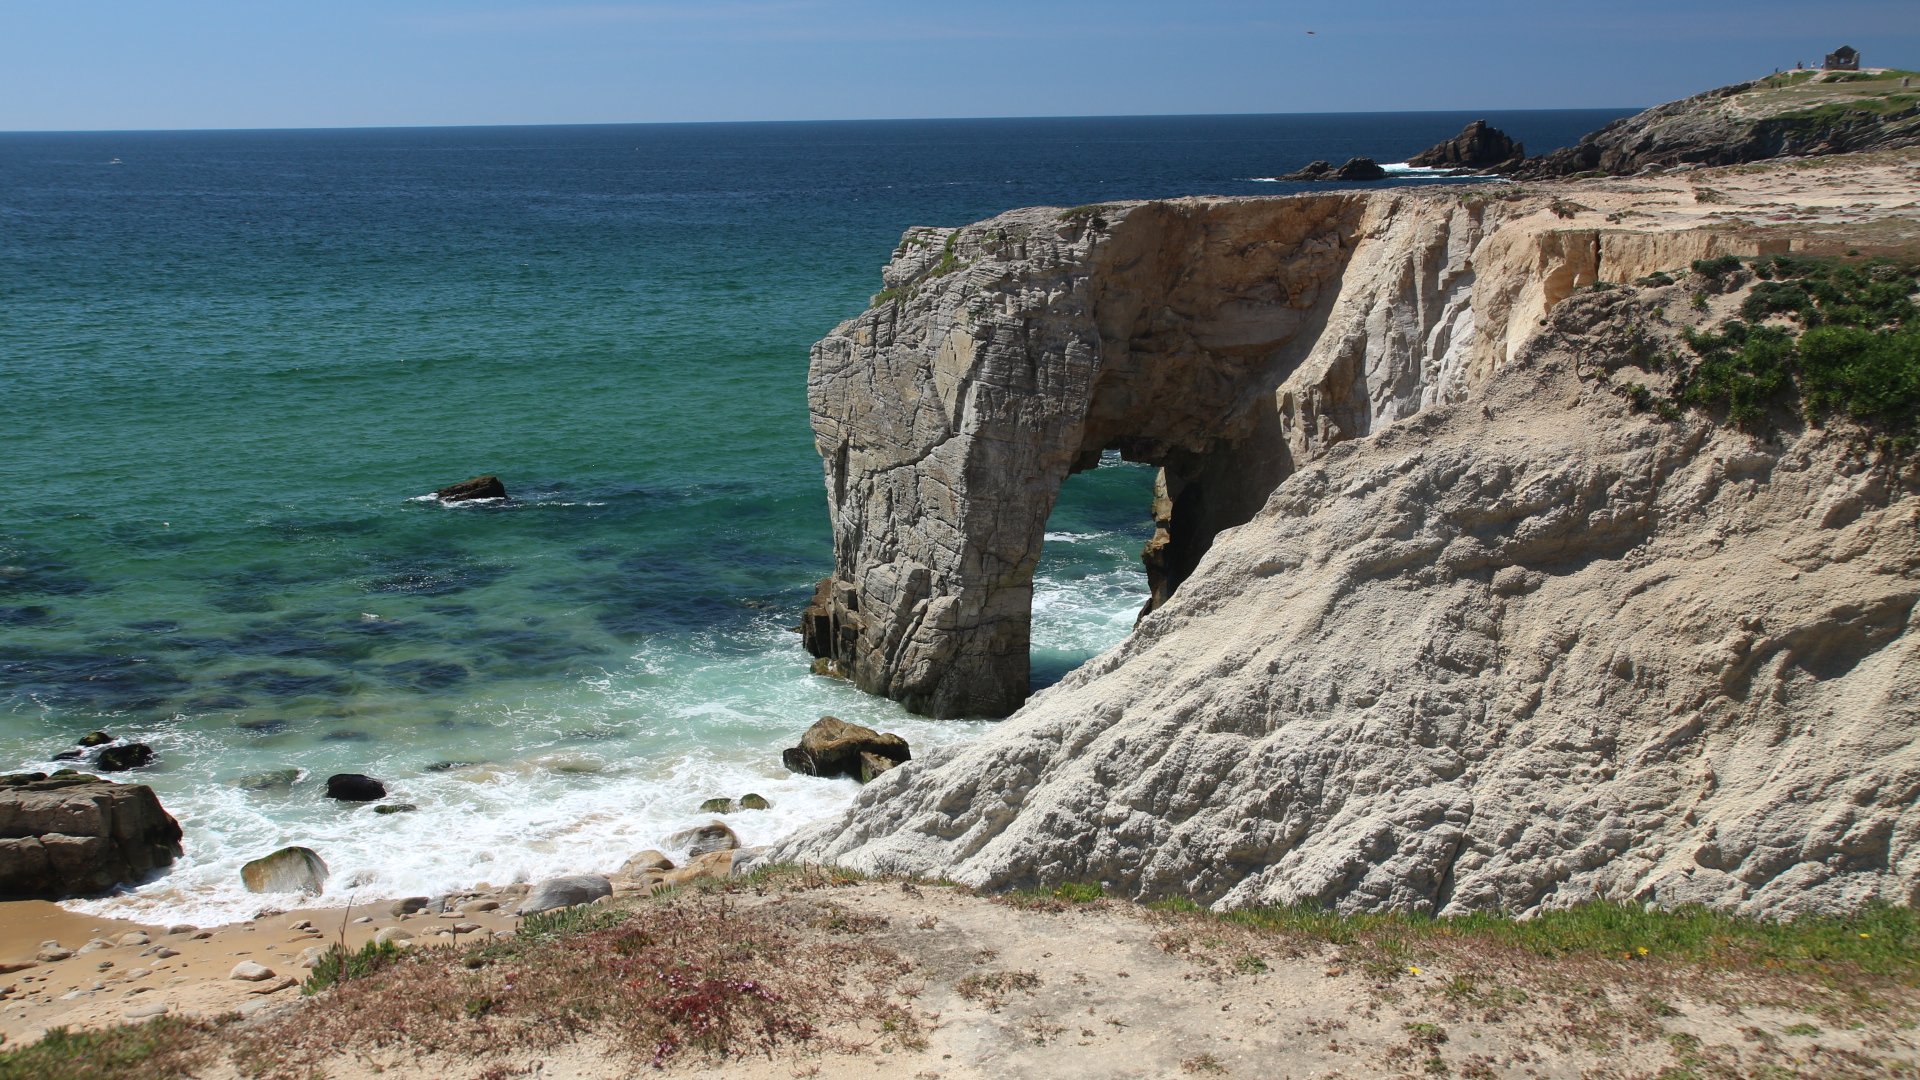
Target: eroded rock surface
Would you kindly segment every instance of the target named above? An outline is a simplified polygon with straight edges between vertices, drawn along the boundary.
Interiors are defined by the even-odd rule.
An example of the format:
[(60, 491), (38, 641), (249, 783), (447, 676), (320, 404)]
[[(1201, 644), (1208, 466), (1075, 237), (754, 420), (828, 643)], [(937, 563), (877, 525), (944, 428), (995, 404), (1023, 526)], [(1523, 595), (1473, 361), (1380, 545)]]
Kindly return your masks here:
[[(1090, 881), (1127, 897), (1188, 896), (1219, 907), (1310, 900), (1347, 910), (1524, 911), (1601, 896), (1782, 914), (1914, 901), (1920, 888), (1920, 634), (1920, 469), (1836, 428), (1754, 436), (1693, 410), (1667, 418), (1636, 408), (1633, 388), (1665, 377), (1647, 358), (1675, 348), (1698, 285), (1586, 290), (1593, 281), (1621, 282), (1774, 237), (1689, 226), (1686, 187), (1652, 182), (1585, 189), (1570, 216), (1526, 195), (1475, 208), (1441, 192), (1138, 204), (1078, 216), (1030, 210), (967, 228), (951, 246), (959, 265), (937, 276), (945, 232), (898, 252), (882, 304), (823, 342), (815, 359), (815, 417), (834, 501), (837, 571), (829, 587), (834, 654), (860, 684), (942, 712), (1018, 698), (1032, 560), (1058, 478), (1108, 445), (1163, 465), (1173, 491), (1198, 483), (1212, 516), (1169, 511), (1169, 538), (1205, 536), (1183, 574), (1127, 642), (1066, 677), (978, 742), (907, 763), (868, 785), (847, 815), (781, 845), (769, 857), (943, 877), (991, 889)], [(1847, 186), (1791, 196), (1855, 202), (1912, 163), (1713, 180), (1770, 199), (1779, 183)], [(1724, 319), (1740, 297), (1716, 292), (1703, 301)], [(1649, 225), (1606, 228), (1631, 207)], [(1004, 696), (969, 700), (968, 687), (989, 684)]]
[(49, 899), (103, 892), (123, 884), (136, 883), (155, 870), (170, 865), (182, 852), (180, 826), (162, 807), (150, 787), (115, 783), (84, 774), (53, 775), (27, 773), (0, 778), (0, 900), (36, 898)]
[[(814, 346), (808, 386), (813, 426), (825, 469), (835, 540), (835, 573), (822, 583), (802, 622), (809, 650), (861, 687), (935, 716), (1006, 715), (1028, 695), (1032, 583), (1047, 519), (1066, 475), (1095, 465), (1104, 449), (1163, 467), (1160, 530), (1146, 556), (1154, 604), (1173, 594), (1220, 531), (1248, 521), (1283, 477), (1332, 446), (1441, 402), (1456, 401), (1507, 358), (1550, 304), (1603, 275), (1618, 281), (1711, 253), (1758, 250), (1751, 241), (1709, 232), (1644, 238), (1558, 224), (1542, 199), (1488, 200), (1401, 191), (1251, 199), (1198, 199), (1014, 212), (962, 229), (913, 229), (896, 252), (873, 307)], [(1529, 227), (1501, 232), (1499, 222), (1525, 218)]]

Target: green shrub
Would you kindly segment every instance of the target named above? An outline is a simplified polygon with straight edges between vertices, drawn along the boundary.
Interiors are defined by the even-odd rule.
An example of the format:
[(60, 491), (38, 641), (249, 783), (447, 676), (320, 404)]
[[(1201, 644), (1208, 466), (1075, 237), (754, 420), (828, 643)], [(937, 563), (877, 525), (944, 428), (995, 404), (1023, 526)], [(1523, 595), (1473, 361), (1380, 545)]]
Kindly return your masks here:
[(350, 951), (337, 944), (330, 948), (322, 955), (302, 989), (303, 994), (311, 995), (334, 985), (369, 975), (398, 960), (402, 952), (394, 943), (369, 941), (357, 951)]
[(1738, 256), (1727, 255), (1716, 258), (1695, 260), (1691, 265), (1692, 272), (1708, 277), (1717, 278), (1740, 268), (1742, 262)]

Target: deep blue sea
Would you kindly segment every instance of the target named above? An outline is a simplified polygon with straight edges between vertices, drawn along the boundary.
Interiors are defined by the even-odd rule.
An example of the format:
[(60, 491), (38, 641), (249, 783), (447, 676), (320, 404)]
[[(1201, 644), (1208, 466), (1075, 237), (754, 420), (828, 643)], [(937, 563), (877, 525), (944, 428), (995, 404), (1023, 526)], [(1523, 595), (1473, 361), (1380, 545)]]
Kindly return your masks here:
[[(764, 843), (846, 804), (854, 785), (785, 775), (777, 752), (825, 712), (902, 733), (920, 750), (977, 736), (984, 722), (930, 722), (812, 674), (791, 625), (831, 559), (825, 499), (804, 405), (808, 346), (879, 290), (879, 269), (908, 225), (958, 225), (1019, 206), (1197, 194), (1282, 194), (1297, 187), (1263, 180), (1317, 158), (1400, 161), (1481, 115), (1541, 153), (1626, 112), (1597, 111), (0, 135), (0, 770), (38, 769), (95, 728), (152, 745), (158, 761), (124, 778), (152, 784), (185, 828), (187, 857), (162, 879), (83, 909), (209, 923), (245, 916), (273, 899), (240, 891), (237, 866), (288, 842), (314, 846), (332, 867), (328, 899), (423, 893), (568, 871), (605, 870), (693, 822), (701, 800), (759, 791), (775, 808), (728, 818), (747, 843)], [(1136, 555), (1148, 532), (1149, 472), (1116, 461), (1072, 480), (1051, 523), (1036, 603), (1036, 682), (1046, 683), (1126, 635), (1145, 590)], [(378, 776), (417, 811), (384, 816), (320, 797), (324, 777), (343, 770)], [(489, 471), (509, 485), (509, 504), (448, 508), (417, 496)], [(279, 771), (291, 786), (246, 781)]]

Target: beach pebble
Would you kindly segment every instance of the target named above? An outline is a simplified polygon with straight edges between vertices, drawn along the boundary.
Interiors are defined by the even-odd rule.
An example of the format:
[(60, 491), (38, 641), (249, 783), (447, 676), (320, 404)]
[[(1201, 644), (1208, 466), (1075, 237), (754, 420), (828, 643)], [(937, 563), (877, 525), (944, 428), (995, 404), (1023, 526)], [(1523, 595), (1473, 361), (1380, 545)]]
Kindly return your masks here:
[(83, 954), (114, 948), (116, 943), (98, 938), (90, 940), (76, 952)]
[(104, 971), (112, 968), (115, 966), (113, 961), (103, 961), (96, 965), (96, 970)]
[(193, 939), (200, 940), (206, 940), (213, 937), (212, 931), (204, 930), (199, 930), (192, 934)]
[(151, 940), (148, 935), (142, 932), (130, 932), (119, 936), (118, 945), (127, 947), (148, 945)]
[(265, 982), (249, 990), (249, 994), (263, 995), (272, 994), (298, 985), (298, 981), (290, 977), (283, 977), (273, 982)]
[(375, 920), (370, 916), (363, 916), (352, 920), (356, 924), (370, 924)]
[(272, 969), (253, 961), (242, 961), (230, 971), (228, 978), (234, 980), (257, 982), (272, 978), (276, 975)]
[(498, 902), (493, 900), (476, 900), (463, 905), (461, 914), (474, 914), (497, 910), (501, 907)]
[(422, 910), (428, 906), (430, 898), (423, 896), (416, 896), (399, 899), (392, 903), (389, 908), (390, 914), (396, 917), (414, 913)]
[(482, 929), (481, 925), (473, 922), (460, 922), (453, 925), (451, 929), (454, 934), (470, 934)]
[(289, 925), (289, 930), (309, 930), (313, 929), (313, 923), (309, 920), (299, 920)]
[(131, 1021), (147, 1019), (163, 1015), (171, 1009), (171, 1005), (164, 1001), (154, 1001), (145, 1004), (139, 1005), (127, 1010), (122, 1014), (125, 1019)]
[(189, 924), (176, 924), (167, 929), (166, 934), (170, 936), (181, 936), (194, 934), (198, 928)]
[(296, 962), (297, 966), (303, 969), (311, 969), (315, 967), (326, 953), (326, 948), (314, 945), (303, 950)]
[(381, 945), (400, 942), (410, 939), (414, 936), (411, 932), (399, 927), (386, 927), (377, 932), (374, 936), (375, 943)]
[(156, 951), (154, 955), (162, 959), (169, 959), (180, 955), (179, 951), (165, 947), (161, 947)]
[(59, 1000), (66, 1001), (76, 1000), (90, 995), (89, 991), (79, 989), (75, 989), (60, 996)]
[(66, 959), (74, 955), (73, 951), (60, 946), (57, 942), (43, 945), (36, 954), (38, 960), (44, 962), (55, 962)]

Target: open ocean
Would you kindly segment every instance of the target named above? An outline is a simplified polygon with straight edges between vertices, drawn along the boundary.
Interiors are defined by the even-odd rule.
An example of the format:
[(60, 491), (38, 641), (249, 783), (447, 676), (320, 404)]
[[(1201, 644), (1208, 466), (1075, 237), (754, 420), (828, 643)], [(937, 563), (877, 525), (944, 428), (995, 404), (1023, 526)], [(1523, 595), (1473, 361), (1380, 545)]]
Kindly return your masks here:
[[(38, 770), (95, 728), (154, 746), (156, 763), (116, 778), (151, 784), (185, 829), (186, 859), (139, 890), (71, 907), (155, 921), (226, 922), (287, 900), (241, 891), (239, 864), (291, 842), (313, 846), (333, 868), (326, 901), (414, 894), (613, 867), (698, 821), (701, 800), (760, 792), (775, 808), (727, 818), (747, 844), (765, 843), (847, 804), (854, 784), (786, 775), (778, 753), (823, 713), (902, 733), (918, 752), (978, 736), (985, 722), (932, 722), (812, 674), (791, 625), (831, 561), (825, 499), (804, 403), (808, 346), (879, 290), (879, 271), (906, 226), (963, 224), (1013, 207), (1197, 194), (1278, 194), (1304, 187), (1262, 180), (1319, 158), (1400, 161), (1481, 116), (1543, 153), (1627, 112), (1594, 111), (0, 135), (0, 771)], [(1145, 591), (1137, 554), (1148, 533), (1149, 470), (1115, 461), (1070, 481), (1051, 523), (1036, 599), (1035, 683), (1049, 682), (1126, 635)], [(367, 772), (418, 811), (385, 816), (320, 797), (326, 775)], [(417, 496), (488, 471), (504, 478), (511, 504), (449, 508)], [(290, 790), (248, 790), (240, 777), (298, 769)]]

